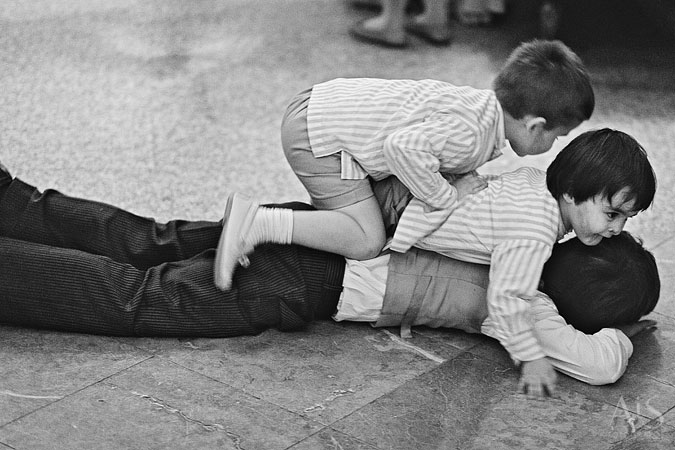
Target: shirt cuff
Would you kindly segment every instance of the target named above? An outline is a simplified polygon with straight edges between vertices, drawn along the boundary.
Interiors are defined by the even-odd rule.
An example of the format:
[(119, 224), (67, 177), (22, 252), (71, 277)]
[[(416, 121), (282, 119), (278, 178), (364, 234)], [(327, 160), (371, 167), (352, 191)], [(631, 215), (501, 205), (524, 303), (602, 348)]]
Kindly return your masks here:
[(546, 356), (537, 339), (533, 331), (528, 330), (510, 338), (505, 341), (502, 344), (516, 364), (517, 363), (544, 358)]

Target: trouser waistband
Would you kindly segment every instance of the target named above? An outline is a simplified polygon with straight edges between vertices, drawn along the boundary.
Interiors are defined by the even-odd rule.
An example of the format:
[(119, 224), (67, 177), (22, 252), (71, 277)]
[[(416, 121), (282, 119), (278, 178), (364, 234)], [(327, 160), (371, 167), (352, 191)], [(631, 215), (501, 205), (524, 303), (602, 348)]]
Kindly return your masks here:
[(339, 255), (311, 249), (304, 247), (299, 247), (299, 254), (301, 267), (305, 278), (308, 291), (308, 297), (314, 301), (315, 307), (315, 319), (327, 319), (331, 317), (336, 309), (342, 288), (345, 266), (345, 261), (344, 257)]

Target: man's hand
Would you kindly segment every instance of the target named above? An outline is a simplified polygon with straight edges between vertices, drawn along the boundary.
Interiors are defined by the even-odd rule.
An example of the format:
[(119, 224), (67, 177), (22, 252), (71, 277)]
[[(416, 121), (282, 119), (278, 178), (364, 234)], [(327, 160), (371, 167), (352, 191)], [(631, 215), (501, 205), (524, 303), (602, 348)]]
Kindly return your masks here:
[(458, 201), (470, 194), (476, 193), (486, 188), (488, 184), (487, 181), (475, 172), (470, 172), (453, 181), (452, 184), (456, 189), (458, 193)]
[(626, 325), (619, 326), (615, 327), (627, 335), (626, 336), (630, 338), (645, 330), (656, 327), (657, 322), (653, 320), (641, 320), (635, 323)]
[(521, 366), (521, 376), (518, 387), (518, 390), (527, 394), (538, 396), (552, 395), (554, 393), (557, 375), (551, 363), (545, 358), (541, 358), (536, 360), (523, 362)]

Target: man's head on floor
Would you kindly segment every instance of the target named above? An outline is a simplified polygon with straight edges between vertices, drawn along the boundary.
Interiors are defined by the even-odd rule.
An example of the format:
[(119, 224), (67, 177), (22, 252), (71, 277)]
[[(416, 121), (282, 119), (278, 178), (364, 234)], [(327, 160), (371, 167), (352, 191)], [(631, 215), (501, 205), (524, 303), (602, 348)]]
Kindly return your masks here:
[(625, 231), (609, 239), (604, 239), (595, 246), (584, 245), (579, 239), (575, 238), (556, 245), (550, 258), (544, 268), (542, 276), (543, 290), (553, 300), (562, 316), (577, 329), (589, 333), (595, 333), (602, 328), (619, 326), (634, 323), (654, 309), (660, 295), (660, 280), (654, 256), (642, 244), (629, 233)]

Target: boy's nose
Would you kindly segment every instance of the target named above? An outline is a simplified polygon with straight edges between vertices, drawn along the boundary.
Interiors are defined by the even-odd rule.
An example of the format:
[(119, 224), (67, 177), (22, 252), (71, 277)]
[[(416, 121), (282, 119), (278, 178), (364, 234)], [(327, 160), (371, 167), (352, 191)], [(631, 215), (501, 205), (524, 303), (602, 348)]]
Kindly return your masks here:
[(614, 235), (616, 235), (620, 234), (624, 227), (626, 222), (626, 219), (622, 219), (617, 221), (615, 221), (611, 226), (610, 224), (609, 232)]

